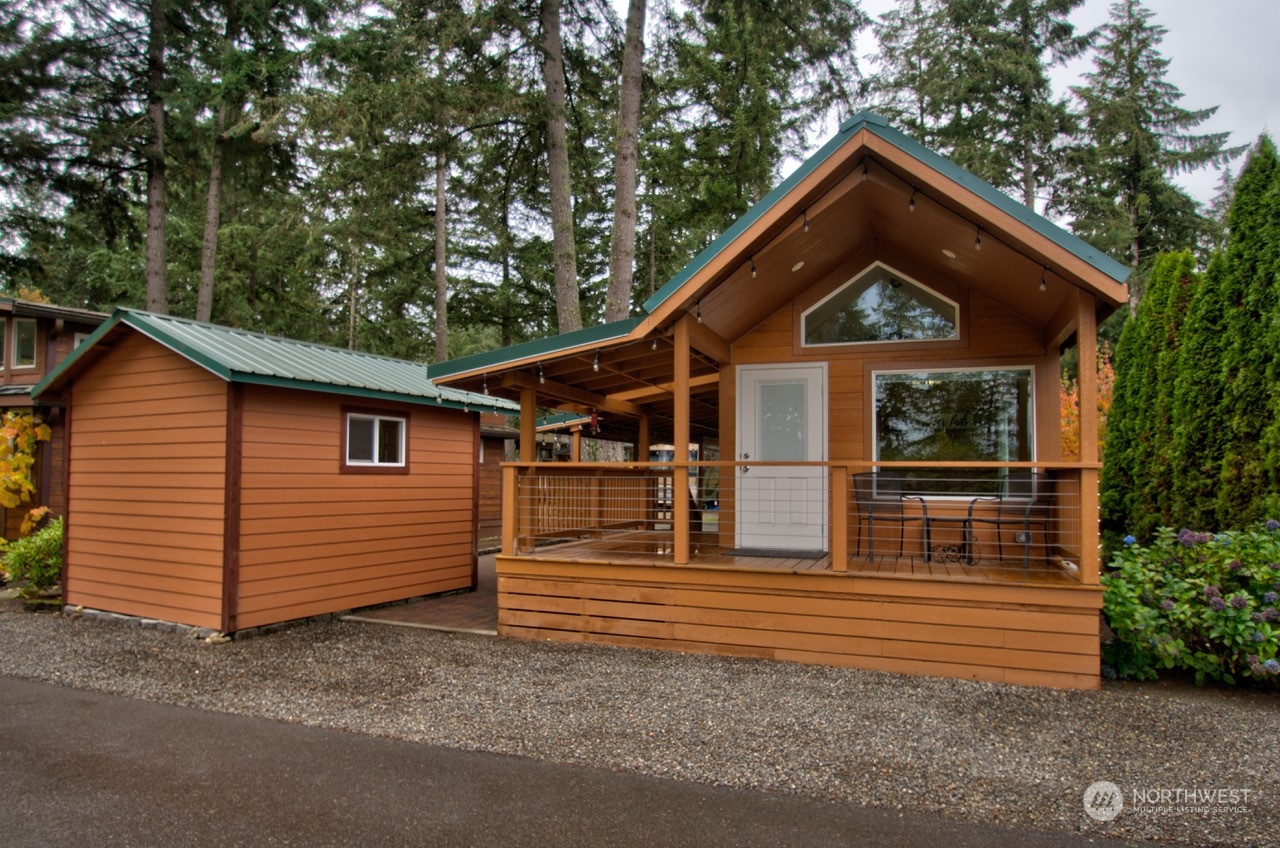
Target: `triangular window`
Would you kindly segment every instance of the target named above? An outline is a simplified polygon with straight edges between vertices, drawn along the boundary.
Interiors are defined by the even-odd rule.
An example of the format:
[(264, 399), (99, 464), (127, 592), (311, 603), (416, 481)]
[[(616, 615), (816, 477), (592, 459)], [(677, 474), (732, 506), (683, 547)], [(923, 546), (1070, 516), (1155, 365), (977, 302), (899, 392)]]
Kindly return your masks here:
[(957, 303), (876, 263), (804, 313), (801, 321), (805, 346), (906, 341), (948, 340), (958, 339), (958, 308)]

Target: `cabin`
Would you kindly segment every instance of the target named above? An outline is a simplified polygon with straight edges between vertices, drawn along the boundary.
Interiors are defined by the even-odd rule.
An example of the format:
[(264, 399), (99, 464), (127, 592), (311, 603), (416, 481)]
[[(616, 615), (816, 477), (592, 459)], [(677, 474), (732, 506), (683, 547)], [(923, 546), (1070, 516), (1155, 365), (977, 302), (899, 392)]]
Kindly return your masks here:
[(3, 508), (3, 537), (11, 541), (18, 538), (23, 520), (30, 508), (47, 505), (54, 516), (64, 515), (66, 508), (63, 474), (65, 459), (63, 452), (63, 417), (57, 404), (35, 403), (31, 390), (109, 316), (104, 313), (9, 297), (0, 297), (0, 414), (13, 411), (35, 413), (49, 425), (52, 435), (50, 441), (38, 443), (31, 476), (36, 488), (29, 503), (12, 508)]
[(510, 401), (432, 385), (421, 364), (120, 308), (34, 390), (33, 395), (65, 403), (68, 507), (62, 589), (64, 604), (228, 633), (401, 599), (476, 588), (479, 516), (477, 477), (481, 411), (511, 414)]
[[(1085, 364), (1096, 358), (1096, 323), (1126, 301), (1126, 268), (870, 114), (859, 115), (625, 320), (429, 367), (436, 384), (502, 396), (520, 403), (520, 458), (534, 458), (540, 412), (590, 418), (596, 435), (627, 444), (626, 462), (515, 462), (505, 465), (502, 551), (497, 557), (500, 635), (701, 652), (1056, 687), (1095, 688), (1099, 685), (1099, 573), (1095, 378), (1089, 367), (1081, 375), (1082, 461), (1062, 460), (1058, 404), (1060, 356), (1073, 345)], [(658, 442), (691, 448), (654, 461), (649, 450)]]

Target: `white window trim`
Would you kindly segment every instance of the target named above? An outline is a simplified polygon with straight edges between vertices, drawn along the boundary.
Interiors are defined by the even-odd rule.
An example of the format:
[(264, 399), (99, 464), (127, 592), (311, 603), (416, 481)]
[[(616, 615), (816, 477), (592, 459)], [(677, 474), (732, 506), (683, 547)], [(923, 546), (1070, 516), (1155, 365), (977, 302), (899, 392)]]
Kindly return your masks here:
[[(951, 343), (959, 340), (962, 320), (960, 304), (954, 300), (912, 277), (903, 273), (877, 259), (824, 297), (803, 311), (800, 320), (799, 335), (801, 348), (824, 348), (875, 345), (897, 344)], [(811, 343), (807, 341), (806, 322), (810, 314), (816, 311), (876, 268), (881, 269), (927, 292), (954, 307), (956, 316), (955, 331), (952, 336), (932, 339), (900, 339), (857, 341), (817, 342)]]
[[(346, 414), (345, 431), (345, 465), (355, 467), (370, 467), (403, 468), (406, 464), (407, 418), (400, 416), (350, 412)], [(350, 455), (351, 422), (356, 419), (373, 422), (373, 460), (353, 460)], [(399, 425), (399, 461), (394, 463), (379, 461), (381, 432), (379, 424), (384, 421), (396, 421)]]

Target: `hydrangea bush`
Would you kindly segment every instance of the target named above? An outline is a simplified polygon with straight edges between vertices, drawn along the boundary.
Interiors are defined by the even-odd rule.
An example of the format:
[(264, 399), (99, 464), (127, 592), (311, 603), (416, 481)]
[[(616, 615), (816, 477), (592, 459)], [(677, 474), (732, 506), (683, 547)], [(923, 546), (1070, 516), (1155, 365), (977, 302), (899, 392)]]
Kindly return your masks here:
[(1161, 669), (1192, 670), (1199, 685), (1207, 678), (1234, 684), (1244, 679), (1280, 684), (1280, 627), (1276, 602), (1280, 596), (1280, 522), (1271, 520), (1244, 531), (1213, 534), (1161, 528), (1149, 546), (1138, 545), (1131, 535), (1111, 560), (1111, 570), (1102, 576), (1105, 612), (1114, 637), (1103, 644), (1103, 675), (1153, 680)]

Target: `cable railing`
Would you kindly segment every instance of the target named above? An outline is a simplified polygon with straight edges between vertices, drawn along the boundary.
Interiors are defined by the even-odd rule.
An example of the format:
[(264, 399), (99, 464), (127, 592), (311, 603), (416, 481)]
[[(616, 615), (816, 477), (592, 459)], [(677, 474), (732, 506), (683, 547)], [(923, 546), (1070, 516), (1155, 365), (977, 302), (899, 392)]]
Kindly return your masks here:
[(957, 577), (1097, 583), (1097, 466), (1079, 463), (786, 463), (738, 462), (640, 463), (512, 463), (504, 466), (504, 554), (584, 561), (706, 565), (931, 577)]

